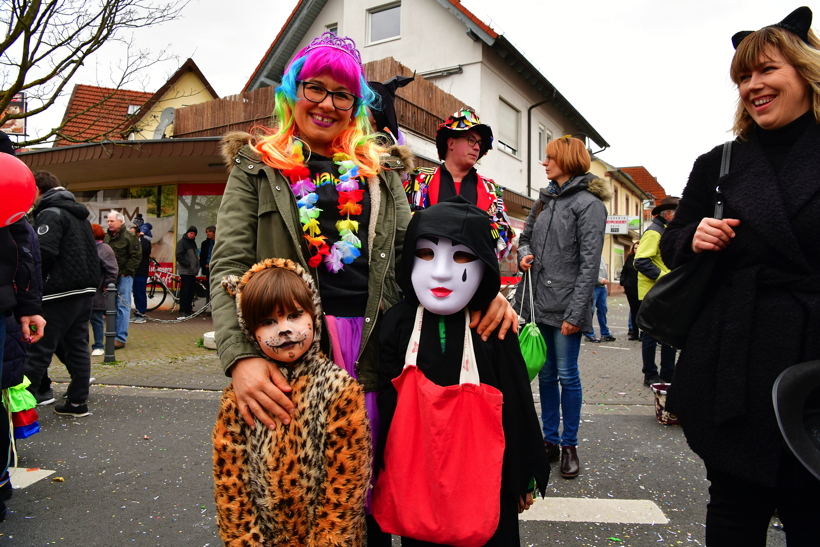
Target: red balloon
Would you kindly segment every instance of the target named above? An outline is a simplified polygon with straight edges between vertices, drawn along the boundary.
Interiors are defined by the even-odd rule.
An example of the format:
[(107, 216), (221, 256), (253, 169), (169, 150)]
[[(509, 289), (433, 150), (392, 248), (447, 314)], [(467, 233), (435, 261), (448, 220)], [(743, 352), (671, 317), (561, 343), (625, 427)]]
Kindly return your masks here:
[(8, 226), (23, 217), (33, 204), (36, 194), (36, 187), (33, 174), (27, 165), (12, 155), (0, 152), (0, 227)]

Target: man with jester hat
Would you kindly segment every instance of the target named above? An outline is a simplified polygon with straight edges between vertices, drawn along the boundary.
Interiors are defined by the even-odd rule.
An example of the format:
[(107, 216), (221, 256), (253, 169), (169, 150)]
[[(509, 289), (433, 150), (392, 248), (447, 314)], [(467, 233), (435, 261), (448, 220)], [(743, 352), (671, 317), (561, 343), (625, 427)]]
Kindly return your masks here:
[(444, 162), (437, 168), (418, 167), (404, 183), (404, 185), (412, 211), (425, 209), (453, 196), (460, 195), (489, 214), (492, 234), (496, 241), (496, 254), (499, 259), (509, 252), (515, 234), (507, 218), (502, 197), (503, 189), (491, 180), (476, 173), (475, 164), (492, 148), (493, 136), (492, 129), (487, 125), (481, 123), (478, 116), (472, 109), (464, 108), (448, 117), (438, 128), (436, 134), (436, 146), (439, 158)]

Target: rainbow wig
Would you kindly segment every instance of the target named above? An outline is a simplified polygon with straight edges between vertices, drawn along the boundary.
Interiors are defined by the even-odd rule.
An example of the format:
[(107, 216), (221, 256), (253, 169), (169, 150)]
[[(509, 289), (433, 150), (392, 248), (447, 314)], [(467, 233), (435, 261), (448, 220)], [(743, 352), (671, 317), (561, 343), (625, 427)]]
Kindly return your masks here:
[(384, 151), (373, 139), (372, 130), (368, 117), (368, 107), (379, 107), (379, 97), (368, 84), (361, 65), (348, 53), (337, 48), (328, 46), (308, 47), (298, 52), (286, 69), (280, 85), (276, 87), (274, 113), (279, 126), (258, 142), (256, 148), (265, 163), (276, 169), (293, 169), (302, 165), (301, 154), (294, 154), (293, 145), (298, 132), (294, 122), (293, 110), (297, 96), (298, 81), (324, 75), (330, 76), (343, 85), (359, 98), (354, 106), (355, 110), (351, 125), (336, 137), (329, 146), (331, 156), (337, 153), (346, 154), (358, 166), (361, 174), (368, 177), (376, 175), (379, 170), (379, 157)]

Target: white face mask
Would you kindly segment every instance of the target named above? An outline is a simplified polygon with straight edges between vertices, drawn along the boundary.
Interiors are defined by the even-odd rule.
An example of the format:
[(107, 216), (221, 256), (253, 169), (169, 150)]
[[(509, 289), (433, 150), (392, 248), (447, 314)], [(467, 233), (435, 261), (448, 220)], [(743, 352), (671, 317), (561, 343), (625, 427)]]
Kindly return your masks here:
[(279, 362), (289, 363), (298, 359), (308, 350), (313, 341), (313, 322), (309, 314), (303, 310), (294, 302), (296, 310), (290, 313), (285, 313), (279, 310), (270, 317), (262, 322), (256, 329), (254, 333), (261, 348), (271, 358)]
[(449, 238), (438, 238), (438, 244), (426, 238), (419, 238), (416, 242), (416, 250), (411, 277), (412, 284), (419, 301), (425, 309), (440, 315), (451, 315), (465, 308), (476, 292), (484, 274), (485, 264), (465, 245), (455, 244)]

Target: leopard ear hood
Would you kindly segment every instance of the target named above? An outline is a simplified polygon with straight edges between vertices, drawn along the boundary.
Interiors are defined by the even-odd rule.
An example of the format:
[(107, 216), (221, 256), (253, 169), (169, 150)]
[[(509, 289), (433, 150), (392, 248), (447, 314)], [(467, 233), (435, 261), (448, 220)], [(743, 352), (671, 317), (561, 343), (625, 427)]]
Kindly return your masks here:
[(313, 297), (313, 303), (315, 312), (314, 331), (314, 340), (310, 351), (304, 355), (307, 356), (319, 351), (320, 344), (323, 313), (319, 296), (313, 278), (302, 266), (288, 259), (272, 258), (258, 263), (253, 266), (240, 278), (236, 276), (226, 276), (222, 281), (222, 286), (235, 301), (238, 324), (245, 335), (253, 344), (258, 351), (260, 356), (265, 356), (254, 335), (248, 328), (241, 310), (241, 303), (242, 291), (253, 276), (262, 271), (271, 268), (280, 268), (292, 271), (301, 277), (308, 287)]

